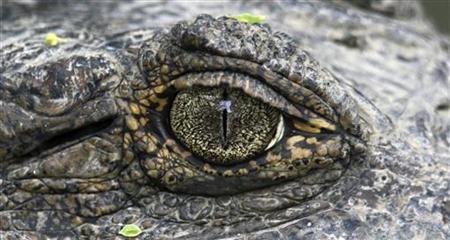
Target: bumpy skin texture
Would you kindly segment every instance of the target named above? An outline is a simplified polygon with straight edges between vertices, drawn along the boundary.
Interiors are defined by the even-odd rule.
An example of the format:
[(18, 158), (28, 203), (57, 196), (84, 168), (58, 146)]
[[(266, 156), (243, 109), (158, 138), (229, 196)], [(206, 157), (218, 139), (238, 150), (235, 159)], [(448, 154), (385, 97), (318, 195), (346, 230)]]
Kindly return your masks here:
[[(0, 92), (0, 235), (2, 239), (50, 238), (95, 239), (121, 238), (118, 233), (124, 224), (133, 223), (143, 229), (142, 239), (207, 239), (220, 238), (243, 239), (384, 239), (448, 239), (450, 214), (449, 109), (449, 45), (417, 16), (400, 20), (384, 17), (378, 13), (405, 18), (405, 9), (414, 10), (414, 6), (383, 8), (382, 4), (375, 9), (361, 9), (342, 3), (249, 2), (195, 3), (138, 3), (101, 3), (64, 5), (59, 6), (7, 4), (3, 7)], [(176, 87), (184, 88), (190, 83), (217, 84), (219, 79), (244, 79), (258, 87), (269, 85), (279, 93), (272, 103), (292, 116), (302, 117), (320, 113), (321, 121), (311, 121), (319, 116), (307, 117), (302, 124), (291, 124), (289, 130), (300, 127), (302, 136), (295, 135), (290, 147), (280, 153), (298, 150), (294, 155), (304, 154), (305, 144), (294, 144), (307, 132), (314, 134), (327, 127), (327, 134), (339, 128), (339, 135), (349, 147), (338, 151), (349, 155), (331, 159), (333, 163), (277, 181), (270, 176), (250, 173), (250, 166), (240, 166), (227, 177), (216, 168), (191, 168), (195, 163), (168, 133), (164, 135), (163, 112), (170, 103), (164, 83), (173, 82)], [(245, 11), (255, 11), (267, 17), (267, 25), (248, 25), (226, 18), (213, 18), (199, 13), (208, 13), (214, 16), (235, 15)], [(53, 30), (67, 40), (53, 49), (43, 45), (44, 34)], [(242, 188), (230, 195), (205, 194), (205, 190), (223, 189), (240, 184)], [(302, 112), (282, 100), (306, 105)], [(271, 154), (276, 163), (289, 158), (280, 154)], [(172, 170), (182, 178), (163, 177)], [(253, 188), (265, 179), (270, 182), (260, 189)], [(178, 172), (170, 165), (176, 163), (185, 168)], [(204, 68), (215, 72), (203, 71), (209, 78), (198, 75)], [(223, 75), (222, 70), (232, 71), (234, 75)], [(298, 93), (309, 98), (298, 100)], [(159, 163), (151, 154), (160, 158)]]

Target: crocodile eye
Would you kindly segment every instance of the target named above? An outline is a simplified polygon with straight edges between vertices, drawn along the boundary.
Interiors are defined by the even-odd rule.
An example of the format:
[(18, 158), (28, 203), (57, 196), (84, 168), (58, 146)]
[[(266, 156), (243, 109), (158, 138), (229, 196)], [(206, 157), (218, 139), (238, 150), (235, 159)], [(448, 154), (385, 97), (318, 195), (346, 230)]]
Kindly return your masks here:
[[(360, 129), (366, 129), (358, 111), (348, 109), (354, 107), (354, 100), (332, 75), (321, 68), (306, 52), (299, 50), (294, 42), (284, 34), (274, 33), (265, 26), (241, 23), (229, 18), (215, 19), (209, 16), (200, 16), (192, 23), (180, 22), (168, 32), (160, 32), (143, 44), (139, 53), (139, 66), (144, 78), (130, 83), (134, 98), (128, 100), (127, 130), (124, 136), (126, 154), (136, 156), (147, 175), (160, 186), (172, 191), (204, 195), (234, 194), (274, 185), (281, 182), (304, 177), (307, 184), (312, 184), (308, 176), (313, 175), (316, 181), (334, 182), (343, 173), (349, 161), (354, 144), (365, 133)], [(311, 194), (321, 189), (311, 189)]]
[(195, 155), (201, 157), (204, 161), (212, 164), (227, 165), (237, 164), (254, 157), (276, 143), (283, 129), (281, 113), (275, 108), (247, 95), (242, 90), (223, 87), (210, 88), (200, 87), (195, 87), (178, 92), (170, 108), (170, 126), (177, 139)]

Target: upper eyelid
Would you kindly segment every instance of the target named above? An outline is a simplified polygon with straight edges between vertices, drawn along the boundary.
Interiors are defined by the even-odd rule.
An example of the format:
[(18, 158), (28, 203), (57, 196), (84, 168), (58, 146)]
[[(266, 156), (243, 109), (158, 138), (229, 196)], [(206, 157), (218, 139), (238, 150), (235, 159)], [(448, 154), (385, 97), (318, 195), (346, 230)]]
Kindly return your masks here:
[[(318, 124), (317, 127), (333, 126), (332, 122), (337, 122), (338, 117), (332, 107), (317, 95), (297, 82), (288, 79), (278, 73), (273, 71), (265, 65), (261, 65), (251, 61), (223, 56), (212, 55), (202, 52), (188, 52), (176, 46), (170, 46), (170, 50), (163, 46), (160, 53), (160, 51), (153, 49), (146, 51), (146, 48), (141, 49), (140, 62), (140, 68), (146, 78), (149, 87), (154, 87), (167, 84), (185, 74), (200, 72), (210, 72), (228, 70), (239, 72), (255, 77), (263, 81), (272, 88), (280, 92), (290, 100), (285, 102), (296, 102), (297, 108), (290, 104), (289, 114), (306, 121), (310, 120), (305, 116), (321, 119), (327, 124), (323, 125)], [(320, 112), (314, 107), (319, 108)]]
[[(168, 84), (178, 89), (182, 89), (194, 86), (195, 85), (212, 87), (226, 84), (232, 88), (238, 88), (248, 95), (279, 109), (299, 119), (306, 121), (310, 120), (312, 118), (320, 118), (317, 114), (306, 109), (299, 109), (287, 99), (272, 89), (264, 84), (258, 84), (259, 81), (245, 74), (237, 73), (213, 72), (205, 72), (201, 73), (188, 73), (176, 78)], [(328, 123), (332, 126), (332, 122)]]

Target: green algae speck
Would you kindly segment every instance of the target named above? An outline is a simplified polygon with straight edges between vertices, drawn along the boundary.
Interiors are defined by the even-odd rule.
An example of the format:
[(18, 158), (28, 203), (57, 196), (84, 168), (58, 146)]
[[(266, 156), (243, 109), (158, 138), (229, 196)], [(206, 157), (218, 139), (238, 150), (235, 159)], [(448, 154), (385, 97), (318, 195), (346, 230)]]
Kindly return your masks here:
[(142, 232), (142, 230), (136, 225), (132, 224), (128, 224), (124, 226), (119, 233), (121, 235), (125, 237), (135, 237), (139, 236)]
[(261, 15), (257, 15), (249, 13), (242, 13), (242, 14), (235, 16), (231, 16), (231, 18), (233, 18), (241, 22), (250, 23), (261, 23), (265, 21), (266, 17)]
[(59, 37), (56, 33), (51, 32), (47, 34), (46, 35), (44, 39), (44, 44), (48, 46), (56, 46), (61, 43), (65, 42), (65, 39)]

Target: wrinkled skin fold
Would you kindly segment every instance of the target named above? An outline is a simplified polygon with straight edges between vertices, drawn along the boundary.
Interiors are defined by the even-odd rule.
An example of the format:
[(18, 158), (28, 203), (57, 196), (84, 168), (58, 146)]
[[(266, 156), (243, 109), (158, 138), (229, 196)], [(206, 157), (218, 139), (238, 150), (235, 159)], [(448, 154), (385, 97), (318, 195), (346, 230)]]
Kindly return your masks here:
[[(142, 229), (141, 239), (413, 239), (448, 239), (450, 212), (449, 184), (450, 180), (449, 55), (449, 41), (436, 34), (422, 18), (417, 4), (374, 2), (362, 4), (357, 1), (311, 2), (268, 2), (260, 3), (232, 1), (217, 3), (158, 3), (152, 2), (69, 4), (50, 7), (44, 3), (17, 4), (8, 2), (3, 9), (0, 90), (0, 239), (44, 239), (48, 238), (95, 239), (121, 238), (118, 233), (125, 224), (135, 224)], [(254, 144), (259, 151), (236, 160), (243, 151), (232, 152), (233, 159), (203, 153), (204, 146), (224, 147), (223, 138), (234, 142), (237, 149)], [(247, 24), (226, 16), (256, 10), (267, 17), (265, 24)], [(55, 32), (65, 40), (55, 47), (46, 46), (43, 40), (46, 32)], [(219, 105), (219, 116), (208, 118), (212, 126), (198, 125), (203, 115), (214, 113)], [(263, 128), (246, 118), (252, 114), (268, 119)], [(185, 93), (192, 99), (201, 94), (200, 101), (174, 101)], [(251, 130), (255, 137), (244, 139), (245, 133)], [(227, 134), (209, 134), (219, 128)], [(179, 141), (186, 130), (188, 140)], [(199, 130), (187, 131), (188, 126)], [(194, 134), (207, 131), (199, 137)]]

